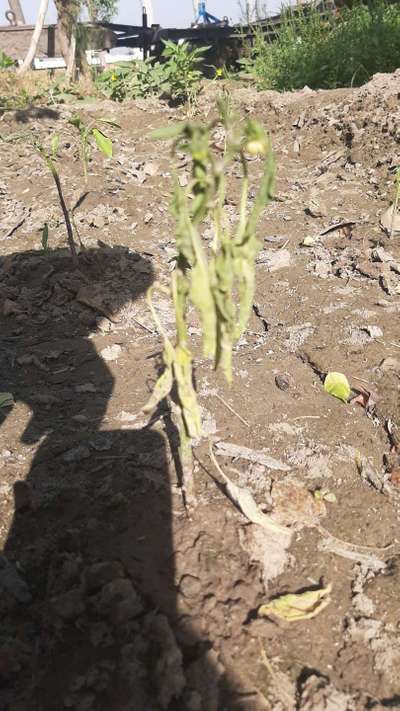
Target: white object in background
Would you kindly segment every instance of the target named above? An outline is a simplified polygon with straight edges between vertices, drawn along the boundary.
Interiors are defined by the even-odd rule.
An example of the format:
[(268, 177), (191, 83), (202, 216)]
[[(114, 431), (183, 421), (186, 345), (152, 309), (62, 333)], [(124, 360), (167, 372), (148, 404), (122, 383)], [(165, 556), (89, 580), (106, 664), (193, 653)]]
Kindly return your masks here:
[[(133, 62), (142, 59), (142, 54), (140, 50), (134, 50), (128, 54), (113, 54), (105, 52), (101, 52), (88, 50), (86, 53), (88, 64), (92, 66), (104, 66), (121, 62)], [(38, 57), (34, 59), (33, 66), (35, 70), (65, 69), (66, 65), (64, 59), (60, 57), (49, 58), (45, 57), (42, 58)]]
[(40, 58), (36, 57), (33, 62), (33, 66), (35, 70), (47, 69), (66, 69), (66, 64), (63, 58), (59, 57), (51, 58)]
[(141, 4), (142, 8), (145, 8), (147, 13), (148, 21), (148, 26), (151, 27), (151, 25), (155, 24), (155, 20), (153, 7), (152, 0), (142, 0)]

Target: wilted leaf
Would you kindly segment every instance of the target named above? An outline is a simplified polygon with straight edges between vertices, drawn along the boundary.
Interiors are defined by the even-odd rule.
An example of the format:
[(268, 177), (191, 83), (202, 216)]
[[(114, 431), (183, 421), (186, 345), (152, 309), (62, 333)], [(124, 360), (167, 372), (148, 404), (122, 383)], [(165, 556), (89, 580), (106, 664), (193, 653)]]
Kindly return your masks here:
[(143, 412), (147, 414), (153, 412), (157, 405), (165, 399), (170, 393), (173, 386), (173, 375), (171, 366), (167, 366), (159, 378), (147, 403), (143, 408)]
[(92, 131), (93, 136), (99, 149), (106, 157), (111, 158), (113, 153), (112, 143), (111, 139), (106, 136), (103, 132), (96, 128), (93, 128)]
[(330, 594), (333, 586), (330, 583), (326, 588), (322, 588), (297, 594), (288, 594), (277, 598), (268, 603), (261, 606), (258, 611), (258, 615), (262, 617), (267, 617), (272, 615), (289, 622), (310, 619), (317, 615), (328, 606), (331, 601)]
[(15, 403), (14, 404), (14, 399), (12, 394), (7, 392), (0, 392), (0, 408), (4, 408), (13, 406)]
[(347, 402), (350, 396), (351, 392), (351, 388), (348, 381), (346, 376), (344, 374), (335, 372), (327, 373), (324, 383), (324, 388), (326, 392), (343, 401)]

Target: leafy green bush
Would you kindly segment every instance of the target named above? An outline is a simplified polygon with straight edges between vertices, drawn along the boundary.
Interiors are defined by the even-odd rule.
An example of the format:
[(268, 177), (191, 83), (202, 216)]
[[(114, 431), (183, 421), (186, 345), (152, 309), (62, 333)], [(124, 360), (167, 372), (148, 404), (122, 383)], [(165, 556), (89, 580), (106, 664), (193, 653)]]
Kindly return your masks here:
[(249, 58), (241, 60), (246, 72), (254, 76), (259, 87), (263, 89), (291, 90), (302, 88), (305, 84), (312, 88), (332, 88), (359, 85), (367, 81), (375, 72), (391, 72), (400, 66), (400, 4), (390, 4), (385, 0), (372, 0), (368, 5), (358, 3), (339, 12), (327, 11), (323, 18), (314, 6), (310, 10), (299, 8), (286, 10), (275, 41), (271, 41), (259, 31), (255, 33), (254, 44)]
[(170, 98), (176, 101), (187, 101), (191, 103), (199, 91), (202, 73), (198, 66), (203, 60), (203, 55), (210, 48), (206, 47), (196, 47), (191, 49), (188, 43), (177, 44), (171, 41), (164, 41), (165, 47), (162, 57), (165, 58), (164, 70), (168, 81)]
[(15, 61), (4, 52), (0, 49), (0, 70), (3, 70), (8, 69), (14, 66), (15, 66)]
[(99, 75), (96, 81), (97, 88), (106, 96), (115, 101), (122, 101), (129, 99), (142, 98), (153, 95), (161, 95), (164, 91), (166, 84), (165, 70), (159, 62), (154, 62), (150, 59), (143, 61), (139, 61), (132, 63), (121, 63), (105, 71)]
[(179, 45), (167, 40), (163, 54), (163, 62), (156, 61), (149, 59), (132, 63), (121, 63), (101, 73), (96, 81), (97, 88), (107, 97), (116, 101), (123, 101), (127, 99), (144, 98), (152, 95), (165, 96), (175, 101), (182, 102), (187, 101), (191, 103), (200, 89), (199, 83), (202, 75), (198, 65), (202, 60), (202, 54), (207, 48), (203, 47), (191, 49), (187, 42)]

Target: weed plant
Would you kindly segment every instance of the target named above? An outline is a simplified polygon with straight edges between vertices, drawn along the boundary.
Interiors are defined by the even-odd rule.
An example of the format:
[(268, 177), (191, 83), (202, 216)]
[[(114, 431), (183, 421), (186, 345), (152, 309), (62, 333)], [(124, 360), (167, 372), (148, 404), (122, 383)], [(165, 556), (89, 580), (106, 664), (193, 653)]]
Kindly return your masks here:
[(199, 66), (207, 47), (190, 48), (189, 43), (177, 44), (166, 40), (161, 62), (149, 59), (132, 63), (121, 63), (105, 71), (97, 77), (96, 86), (104, 95), (113, 100), (122, 102), (127, 99), (146, 98), (150, 96), (166, 96), (175, 102), (182, 103), (187, 102), (190, 109), (201, 87), (200, 82), (202, 75)]
[[(193, 356), (187, 316), (190, 306), (196, 310), (202, 333), (203, 356), (212, 360), (215, 367), (221, 369), (230, 384), (233, 378), (232, 359), (233, 348), (246, 329), (254, 299), (256, 258), (261, 246), (256, 234), (258, 219), (272, 196), (274, 181), (274, 165), (269, 139), (261, 125), (249, 119), (243, 122), (233, 115), (228, 102), (221, 101), (219, 105), (219, 119), (208, 124), (188, 122), (159, 133), (160, 138), (175, 138), (172, 153), (175, 160), (182, 152), (187, 155), (191, 164), (191, 180), (186, 188), (181, 187), (176, 171), (172, 208), (175, 224), (177, 259), (169, 287), (158, 284), (152, 286), (149, 293), (149, 303), (155, 322), (164, 342), (164, 368), (144, 411), (151, 413), (163, 400), (168, 399), (179, 431), (184, 493), (188, 502), (194, 498), (192, 442), (202, 434), (200, 411), (193, 376)], [(241, 167), (241, 194), (235, 226), (230, 224), (225, 211), (227, 195), (227, 177), (232, 168)], [(171, 299), (175, 315), (176, 335), (174, 342), (170, 339), (162, 325), (152, 296), (157, 289)], [(250, 200), (249, 154), (262, 160), (262, 173), (258, 178), (254, 199)], [(213, 223), (214, 239), (209, 249), (201, 237), (202, 225), (207, 218)], [(223, 150), (216, 147), (214, 134), (217, 127), (225, 133)]]
[(312, 89), (357, 86), (367, 82), (375, 72), (391, 72), (400, 66), (400, 3), (391, 4), (384, 0), (371, 0), (368, 4), (356, 3), (352, 7), (339, 10), (328, 9), (323, 13), (315, 6), (308, 8), (299, 7), (285, 9), (283, 21), (274, 41), (267, 37), (259, 30), (255, 32), (254, 43), (250, 56), (241, 62), (247, 74), (251, 74), (260, 89), (275, 89), (280, 91), (299, 89), (307, 85)]

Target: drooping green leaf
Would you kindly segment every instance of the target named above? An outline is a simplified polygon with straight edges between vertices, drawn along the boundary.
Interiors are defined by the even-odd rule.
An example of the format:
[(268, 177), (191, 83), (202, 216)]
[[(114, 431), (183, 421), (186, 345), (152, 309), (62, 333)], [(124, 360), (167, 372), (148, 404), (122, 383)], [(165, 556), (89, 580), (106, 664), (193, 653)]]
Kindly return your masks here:
[(159, 378), (153, 389), (153, 391), (149, 399), (143, 409), (143, 413), (150, 413), (154, 411), (158, 404), (162, 402), (171, 392), (173, 385), (173, 375), (171, 365), (166, 365), (164, 371)]
[(93, 136), (99, 149), (106, 157), (111, 158), (113, 154), (112, 140), (103, 133), (103, 132), (96, 128), (93, 128), (92, 131)]
[(324, 388), (326, 392), (339, 399), (343, 401), (343, 402), (347, 402), (351, 394), (351, 388), (347, 378), (344, 374), (336, 372), (331, 372), (327, 374), (324, 383)]

